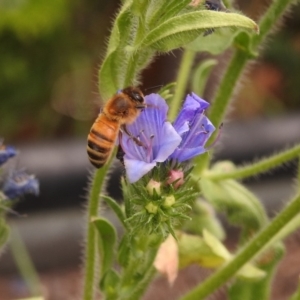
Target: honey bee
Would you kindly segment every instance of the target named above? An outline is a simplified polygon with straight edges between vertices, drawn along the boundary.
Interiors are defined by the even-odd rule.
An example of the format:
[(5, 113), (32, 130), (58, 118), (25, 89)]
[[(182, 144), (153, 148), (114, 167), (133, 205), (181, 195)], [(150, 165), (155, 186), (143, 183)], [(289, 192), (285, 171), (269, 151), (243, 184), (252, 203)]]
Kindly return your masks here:
[(111, 154), (118, 136), (123, 132), (130, 136), (140, 147), (142, 143), (128, 131), (126, 125), (134, 122), (146, 105), (143, 93), (139, 88), (133, 87), (128, 87), (119, 91), (111, 98), (107, 102), (98, 116), (91, 128), (87, 140), (87, 152), (91, 163), (97, 168), (101, 168), (108, 160)]

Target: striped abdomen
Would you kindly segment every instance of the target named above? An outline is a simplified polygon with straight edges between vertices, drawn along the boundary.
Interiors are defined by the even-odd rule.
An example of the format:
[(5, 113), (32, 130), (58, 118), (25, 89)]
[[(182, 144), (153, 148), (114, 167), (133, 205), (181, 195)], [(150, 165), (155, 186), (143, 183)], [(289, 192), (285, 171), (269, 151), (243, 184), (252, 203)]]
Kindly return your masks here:
[(102, 112), (96, 120), (92, 127), (88, 136), (88, 140), (87, 151), (89, 158), (90, 162), (97, 168), (101, 168), (108, 160), (113, 149), (114, 148), (116, 139), (119, 132), (120, 126), (118, 122), (109, 120)]

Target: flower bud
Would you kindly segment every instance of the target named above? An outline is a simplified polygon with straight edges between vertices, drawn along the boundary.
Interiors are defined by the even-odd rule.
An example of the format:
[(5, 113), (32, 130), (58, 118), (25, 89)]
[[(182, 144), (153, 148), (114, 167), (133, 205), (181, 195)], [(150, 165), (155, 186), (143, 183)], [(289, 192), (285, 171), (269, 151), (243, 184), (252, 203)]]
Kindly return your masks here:
[(145, 209), (149, 212), (147, 213), (156, 214), (158, 209), (158, 208), (159, 207), (152, 202), (149, 202), (145, 207)]
[(184, 182), (184, 174), (182, 170), (172, 170), (169, 172), (169, 176), (167, 182), (168, 184), (172, 184), (174, 181), (175, 183), (173, 185), (175, 189), (179, 188)]
[(161, 182), (158, 182), (152, 179), (151, 178), (146, 187), (146, 188), (150, 195), (153, 195), (154, 193), (154, 189), (156, 193), (158, 195), (162, 194), (161, 193)]
[(170, 207), (175, 203), (175, 199), (174, 195), (168, 195), (170, 196), (166, 196), (163, 204), (164, 207)]

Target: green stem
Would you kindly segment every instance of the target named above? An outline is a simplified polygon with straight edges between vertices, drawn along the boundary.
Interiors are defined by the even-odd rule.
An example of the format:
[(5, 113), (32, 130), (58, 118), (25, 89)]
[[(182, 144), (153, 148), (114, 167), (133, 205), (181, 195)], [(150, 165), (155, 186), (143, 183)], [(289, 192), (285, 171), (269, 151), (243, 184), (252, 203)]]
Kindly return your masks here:
[[(248, 53), (240, 49), (236, 49), (233, 55), (221, 82), (216, 93), (215, 98), (213, 102), (209, 111), (209, 118), (216, 128), (218, 128), (222, 123), (228, 107), (234, 91), (234, 87), (235, 87), (239, 77), (243, 70), (249, 57)], [(213, 141), (217, 135), (217, 129), (210, 140)]]
[(12, 227), (12, 236), (10, 244), (12, 253), (16, 264), (32, 296), (37, 296), (42, 295), (41, 288), (41, 284), (37, 273), (30, 257), (17, 229), (14, 227)]
[(256, 175), (265, 172), (299, 156), (300, 154), (300, 145), (297, 145), (292, 148), (278, 154), (262, 160), (253, 164), (243, 167), (237, 169), (229, 172), (221, 172), (207, 171), (203, 173), (203, 177), (212, 180), (238, 179), (241, 179)]
[[(138, 258), (131, 256), (130, 264), (126, 269), (122, 275), (123, 282), (122, 283), (123, 287), (130, 286), (131, 289), (129, 293), (123, 294), (125, 295), (120, 294), (118, 300), (139, 300), (144, 293), (144, 292), (155, 275), (156, 271), (153, 265), (159, 246), (161, 242), (155, 247), (151, 246), (145, 248), (143, 252)], [(139, 269), (139, 275), (138, 279), (133, 281), (134, 276), (137, 272)], [(149, 241), (147, 239), (143, 239), (143, 243), (147, 243), (144, 245), (149, 245)]]
[(88, 216), (87, 225), (87, 237), (85, 253), (85, 267), (84, 265), (85, 272), (83, 292), (83, 300), (93, 300), (94, 298), (96, 280), (97, 256), (97, 231), (94, 225), (91, 221), (94, 218), (98, 216), (98, 213), (100, 201), (100, 195), (105, 178), (105, 175), (110, 165), (111, 160), (114, 156), (114, 151), (109, 162), (100, 169), (95, 172), (93, 178), (90, 191), (87, 212)]
[(180, 299), (182, 300), (197, 300), (204, 299), (218, 288), (224, 284), (246, 263), (255, 257), (255, 256), (283, 227), (299, 213), (300, 209), (300, 195), (297, 195), (273, 220), (272, 222), (259, 233), (237, 254), (233, 260), (220, 269), (200, 285), (195, 288), (187, 294)]
[(253, 48), (257, 48), (265, 39), (267, 35), (271, 32), (272, 28), (274, 28), (274, 24), (277, 22), (287, 9), (289, 5), (290, 5), (294, 2), (297, 2), (294, 0), (273, 0), (272, 3), (262, 17), (259, 22), (260, 34), (252, 37), (252, 44)]
[(132, 296), (127, 300), (137, 300), (141, 299), (142, 296), (152, 280), (156, 274), (156, 270), (153, 266), (149, 266), (149, 267), (146, 272), (142, 279), (140, 280), (135, 288), (132, 292)]
[(174, 120), (178, 112), (180, 106), (183, 100), (184, 95), (188, 81), (191, 68), (195, 58), (196, 52), (188, 49), (186, 49), (183, 54), (181, 61), (181, 62), (176, 81), (176, 85), (175, 94), (170, 107), (169, 114), (169, 118), (172, 122)]

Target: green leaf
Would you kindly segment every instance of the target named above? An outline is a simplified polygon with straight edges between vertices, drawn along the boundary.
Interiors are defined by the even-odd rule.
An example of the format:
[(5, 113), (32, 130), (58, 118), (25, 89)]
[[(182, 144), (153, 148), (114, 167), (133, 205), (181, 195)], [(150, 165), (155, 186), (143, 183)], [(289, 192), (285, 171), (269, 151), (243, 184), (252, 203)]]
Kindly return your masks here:
[(201, 35), (193, 41), (186, 46), (185, 48), (198, 52), (208, 52), (214, 55), (217, 55), (223, 52), (232, 45), (233, 42), (236, 36), (239, 32), (239, 31), (226, 28), (220, 28), (211, 34), (206, 36)]
[(123, 49), (128, 41), (130, 33), (131, 27), (131, 17), (130, 10), (133, 0), (127, 0), (124, 4), (115, 20), (114, 24), (109, 41), (106, 55), (101, 67), (99, 71), (99, 87), (101, 95), (104, 99), (111, 97), (119, 88), (123, 88), (118, 83), (118, 78), (122, 72), (123, 68), (120, 64), (122, 60), (121, 58), (124, 57), (124, 53)]
[(207, 59), (199, 65), (197, 69), (196, 69), (192, 78), (192, 91), (198, 95), (202, 95), (204, 94), (204, 90), (209, 76), (210, 75), (213, 68), (217, 63), (217, 60), (213, 59)]
[(237, 27), (259, 31), (256, 23), (250, 19), (242, 15), (233, 13), (227, 13), (211, 11), (205, 11), (199, 11), (187, 13), (174, 17), (166, 21), (148, 33), (141, 43), (141, 47), (152, 47), (159, 51), (169, 51), (176, 48), (185, 46), (185, 45), (193, 40), (207, 29), (222, 27)]
[(215, 207), (217, 211), (226, 213), (230, 222), (234, 224), (239, 225), (247, 231), (256, 231), (267, 224), (267, 216), (259, 200), (248, 190), (242, 185), (236, 181), (232, 180), (214, 181), (202, 178), (200, 182), (201, 189), (207, 201), (208, 201)]
[[(205, 239), (199, 236), (192, 235), (183, 233), (177, 233), (177, 237), (179, 254), (179, 264), (181, 268), (188, 266), (195, 263), (203, 267), (208, 268), (215, 268), (219, 267), (229, 259), (231, 255), (224, 247), (219, 240), (215, 239), (211, 244), (208, 244)], [(219, 246), (222, 250), (218, 252)], [(216, 247), (218, 250), (214, 251)], [(209, 233), (206, 235), (210, 235)]]
[(192, 219), (189, 221), (184, 222), (183, 226), (183, 230), (189, 233), (198, 235), (202, 234), (204, 228), (215, 236), (220, 240), (224, 240), (225, 236), (225, 232), (215, 212), (213, 207), (208, 203), (203, 201), (197, 200), (194, 204), (190, 215)]
[(105, 293), (105, 299), (116, 299), (116, 297), (118, 293), (118, 285), (120, 281), (120, 278), (118, 273), (114, 270), (108, 270), (104, 275), (99, 284), (101, 291)]
[(124, 228), (128, 229), (128, 226), (126, 222), (125, 221), (125, 216), (123, 211), (119, 204), (112, 198), (108, 196), (104, 195), (101, 195), (101, 196), (105, 201), (109, 207), (113, 210), (119, 219), (122, 224), (123, 224)]
[(96, 227), (98, 233), (99, 241), (98, 245), (99, 245), (100, 258), (101, 262), (101, 279), (104, 275), (112, 266), (114, 258), (114, 251), (116, 240), (116, 233), (115, 229), (110, 222), (105, 219), (101, 218), (96, 218), (92, 220), (93, 223)]
[(167, 2), (168, 3), (161, 1), (153, 1), (153, 3), (156, 3), (154, 12), (150, 18), (149, 16), (149, 27), (151, 28), (156, 25), (161, 23), (171, 18), (176, 15), (186, 7), (191, 1), (189, 0), (180, 0), (182, 1), (175, 0), (171, 0)]

